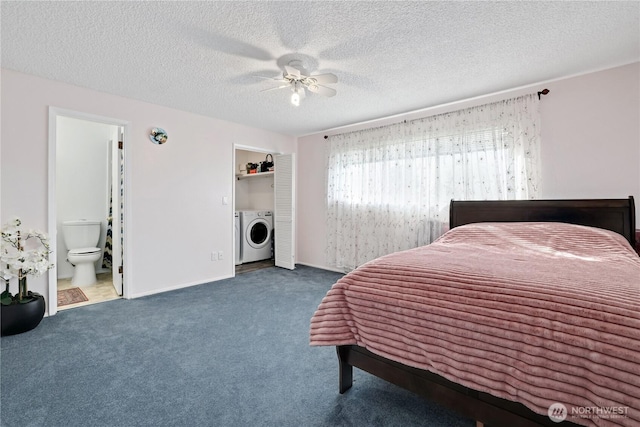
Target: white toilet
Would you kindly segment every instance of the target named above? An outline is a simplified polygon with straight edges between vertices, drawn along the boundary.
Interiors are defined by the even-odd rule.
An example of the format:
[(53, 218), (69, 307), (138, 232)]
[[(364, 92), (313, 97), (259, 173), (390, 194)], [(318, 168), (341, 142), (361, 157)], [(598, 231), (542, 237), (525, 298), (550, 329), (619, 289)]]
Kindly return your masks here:
[(97, 247), (100, 237), (101, 225), (101, 221), (79, 220), (64, 221), (62, 229), (65, 243), (69, 251), (67, 257), (68, 261), (74, 266), (74, 271), (71, 283), (74, 286), (88, 286), (96, 283), (95, 262), (99, 260), (102, 254), (102, 250)]

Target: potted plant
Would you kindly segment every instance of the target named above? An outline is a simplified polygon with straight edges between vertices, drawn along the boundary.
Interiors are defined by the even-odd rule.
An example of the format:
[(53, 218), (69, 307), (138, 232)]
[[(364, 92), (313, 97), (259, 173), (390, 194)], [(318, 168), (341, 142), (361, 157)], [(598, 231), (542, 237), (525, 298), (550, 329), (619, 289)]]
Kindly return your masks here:
[[(5, 289), (0, 296), (1, 326), (1, 336), (10, 335), (25, 332), (36, 327), (43, 318), (45, 310), (45, 301), (43, 295), (27, 290), (27, 276), (40, 276), (54, 266), (49, 262), (50, 246), (48, 236), (43, 232), (29, 229), (26, 233), (21, 230), (21, 222), (19, 218), (15, 218), (1, 227), (0, 260), (1, 273), (5, 283)], [(9, 292), (12, 278), (17, 278), (18, 291), (15, 295)]]

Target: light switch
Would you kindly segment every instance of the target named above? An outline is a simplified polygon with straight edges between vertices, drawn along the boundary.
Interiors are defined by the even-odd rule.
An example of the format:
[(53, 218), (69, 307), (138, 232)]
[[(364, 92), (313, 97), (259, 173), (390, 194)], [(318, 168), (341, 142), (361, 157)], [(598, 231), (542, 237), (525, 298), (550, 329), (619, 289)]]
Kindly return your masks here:
[(228, 203), (229, 201), (227, 196), (224, 196), (222, 199), (222, 204), (224, 205), (228, 205)]

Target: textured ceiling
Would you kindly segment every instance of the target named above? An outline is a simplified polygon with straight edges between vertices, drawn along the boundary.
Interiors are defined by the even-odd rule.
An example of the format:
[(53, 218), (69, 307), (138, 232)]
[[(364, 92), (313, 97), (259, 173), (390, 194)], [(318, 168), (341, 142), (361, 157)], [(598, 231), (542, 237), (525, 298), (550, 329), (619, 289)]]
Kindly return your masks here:
[[(1, 55), (2, 67), (119, 95), (291, 135), (302, 135), (535, 83), (634, 62), (640, 60), (640, 2), (390, 2), (333, 2), (317, 1), (275, 2), (88, 2), (1, 2)], [(338, 76), (337, 95), (331, 99), (310, 93), (297, 108), (289, 104), (289, 89), (261, 92), (275, 85), (256, 76), (280, 77), (282, 65), (299, 58), (312, 73), (332, 72)]]

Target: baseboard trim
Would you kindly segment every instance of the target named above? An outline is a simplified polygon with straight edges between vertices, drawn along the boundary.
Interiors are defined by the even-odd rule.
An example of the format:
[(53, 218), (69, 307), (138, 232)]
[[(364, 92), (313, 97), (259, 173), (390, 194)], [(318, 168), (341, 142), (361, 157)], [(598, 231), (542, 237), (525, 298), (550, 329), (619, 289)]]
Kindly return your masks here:
[(153, 295), (177, 290), (206, 284), (232, 278), (235, 276), (233, 275), (224, 275), (200, 281), (185, 283), (173, 286), (166, 287), (145, 292), (131, 294), (128, 299), (133, 299)]
[(314, 268), (330, 271), (339, 273), (343, 274), (347, 274), (345, 272), (336, 268), (329, 267), (325, 266), (321, 266), (309, 263), (299, 262), (295, 263), (298, 265), (302, 265)]

